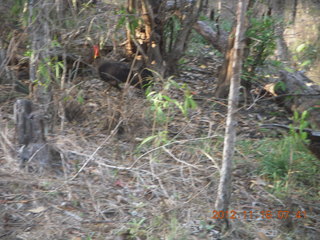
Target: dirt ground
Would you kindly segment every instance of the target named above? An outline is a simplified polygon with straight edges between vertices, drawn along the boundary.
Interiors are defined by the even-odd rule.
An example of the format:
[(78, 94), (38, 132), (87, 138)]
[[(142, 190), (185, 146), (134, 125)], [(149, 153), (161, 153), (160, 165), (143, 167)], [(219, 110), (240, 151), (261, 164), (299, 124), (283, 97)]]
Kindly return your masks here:
[[(180, 84), (187, 83), (193, 94), (198, 107), (190, 112), (186, 118), (178, 109), (170, 112), (170, 119), (166, 124), (154, 123), (149, 101), (138, 90), (130, 88), (123, 94), (114, 89), (106, 92), (108, 84), (93, 77), (83, 78), (75, 92), (70, 92), (70, 96), (75, 97), (81, 91), (84, 101), (75, 108), (81, 108), (72, 122), (64, 122), (63, 128), (58, 117), (53, 133), (48, 136), (48, 140), (58, 148), (64, 164), (64, 172), (61, 176), (33, 174), (19, 168), (15, 143), (13, 105), (16, 99), (27, 97), (10, 90), (10, 86), (2, 86), (1, 95), (11, 96), (3, 99), (0, 105), (1, 112), (0, 127), (1, 140), (0, 159), (0, 239), (8, 240), (121, 239), (296, 239), (318, 239), (320, 224), (320, 209), (318, 199), (306, 200), (298, 194), (290, 193), (290, 198), (281, 199), (267, 191), (268, 183), (254, 173), (258, 163), (253, 155), (248, 155), (237, 148), (233, 173), (233, 189), (230, 213), (236, 219), (229, 219), (230, 230), (224, 233), (212, 219), (218, 214), (213, 210), (217, 189), (221, 162), (225, 121), (227, 107), (225, 101), (214, 99), (215, 79), (212, 74), (217, 70), (217, 63), (205, 58), (202, 62), (190, 60), (189, 67), (174, 79)], [(259, 141), (265, 135), (258, 129), (261, 122), (289, 123), (286, 111), (277, 105), (271, 97), (266, 95), (262, 97), (253, 93), (249, 96), (242, 98), (238, 120), (238, 143), (247, 139)], [(151, 141), (138, 147), (145, 139), (165, 130), (167, 134)], [(172, 98), (182, 99), (183, 94), (182, 89), (173, 89), (168, 92)], [(279, 216), (281, 210), (290, 210), (290, 217), (284, 218)], [(308, 217), (298, 217), (297, 213), (299, 209), (304, 210)]]

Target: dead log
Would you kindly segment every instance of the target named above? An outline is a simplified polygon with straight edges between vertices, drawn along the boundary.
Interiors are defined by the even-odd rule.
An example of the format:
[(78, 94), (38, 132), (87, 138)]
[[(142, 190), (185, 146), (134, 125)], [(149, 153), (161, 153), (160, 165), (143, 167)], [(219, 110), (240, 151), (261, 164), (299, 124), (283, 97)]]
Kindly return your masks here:
[[(275, 96), (278, 103), (283, 106), (290, 111), (294, 112), (296, 111), (301, 114), (302, 112), (307, 111), (309, 115), (308, 121), (310, 124), (312, 129), (303, 129), (302, 132), (308, 133), (307, 134), (307, 139), (310, 141), (308, 145), (309, 150), (320, 160), (320, 131), (314, 130), (315, 129), (320, 129), (320, 86), (308, 78), (301, 72), (290, 73), (285, 71), (280, 71), (279, 78), (277, 82), (271, 83), (267, 85), (263, 88), (274, 96)], [(263, 124), (262, 127), (271, 128), (279, 128), (286, 129), (288, 132), (292, 127), (280, 124)], [(297, 132), (301, 132), (300, 128), (293, 128), (293, 129)]]
[(222, 53), (223, 53), (226, 51), (227, 47), (228, 37), (228, 33), (224, 31), (218, 30), (220, 31), (214, 31), (209, 25), (202, 21), (198, 21), (193, 25), (193, 29), (199, 33), (202, 36), (209, 42), (210, 42), (213, 47), (214, 47)]
[(275, 96), (281, 105), (282, 105), (292, 112), (296, 111), (301, 113), (308, 110), (309, 116), (308, 122), (309, 121), (313, 129), (320, 129), (320, 86), (308, 78), (301, 72), (290, 73), (285, 71), (280, 71), (279, 80), (274, 83), (268, 84), (263, 88)]
[(45, 115), (40, 111), (34, 111), (35, 107), (31, 101), (24, 99), (18, 99), (14, 106), (14, 112), (16, 128), (16, 133), (18, 148), (20, 149), (18, 155), (20, 163), (20, 167), (26, 169), (30, 172), (38, 173), (42, 174), (47, 173), (53, 173), (58, 174), (62, 173), (62, 163), (59, 151), (52, 145), (48, 143), (45, 137)]

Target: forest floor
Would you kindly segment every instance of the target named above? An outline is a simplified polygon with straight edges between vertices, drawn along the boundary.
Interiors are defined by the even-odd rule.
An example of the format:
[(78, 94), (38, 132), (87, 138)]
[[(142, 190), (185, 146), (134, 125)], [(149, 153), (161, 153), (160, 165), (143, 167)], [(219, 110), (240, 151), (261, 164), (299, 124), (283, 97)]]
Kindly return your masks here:
[[(319, 173), (319, 160), (314, 157), (303, 147), (292, 148), (291, 142), (276, 132), (261, 130), (260, 123), (292, 123), (291, 114), (277, 104), (272, 96), (262, 93), (262, 85), (257, 84), (251, 92), (246, 94), (242, 91), (238, 115), (237, 142), (234, 157), (231, 204), (228, 216), (215, 212), (214, 207), (219, 180), (227, 106), (227, 101), (214, 98), (213, 93), (216, 86), (216, 76), (221, 62), (209, 45), (195, 43), (198, 52), (185, 57), (181, 75), (173, 78), (179, 84), (163, 90), (160, 83), (155, 88), (159, 94), (147, 99), (139, 90), (130, 87), (121, 92), (114, 89), (107, 91), (108, 83), (100, 81), (96, 76), (88, 76), (77, 79), (77, 86), (68, 86), (66, 95), (55, 89), (56, 121), (52, 132), (46, 138), (60, 151), (63, 164), (63, 174), (58, 176), (49, 174), (41, 175), (29, 172), (19, 167), (18, 154), (15, 143), (15, 129), (13, 106), (16, 100), (27, 96), (13, 91), (11, 86), (0, 85), (0, 240), (89, 240), (164, 239), (168, 240), (207, 239), (265, 239), (319, 239), (320, 230), (320, 176), (312, 173)], [(88, 30), (95, 21), (101, 33), (104, 29), (113, 30), (125, 36), (120, 30), (114, 30), (120, 19), (112, 4), (100, 9), (92, 9), (93, 13), (83, 12), (83, 21), (77, 21), (82, 27), (86, 23)], [(186, 110), (184, 102), (190, 91), (198, 107)], [(228, 231), (219, 228), (215, 221), (217, 217), (228, 221), (230, 227)], [(67, 115), (73, 121), (62, 121), (63, 106), (68, 108)], [(65, 32), (76, 30), (76, 27)]]
[[(88, 239), (261, 239), (318, 239), (320, 226), (319, 186), (320, 178), (316, 179), (313, 186), (288, 179), (286, 186), (278, 186), (258, 170), (265, 155), (275, 156), (280, 138), (267, 138), (265, 132), (258, 126), (262, 123), (290, 123), (287, 111), (279, 107), (271, 96), (256, 94), (253, 90), (248, 97), (242, 96), (238, 118), (237, 148), (234, 158), (231, 205), (228, 219), (230, 230), (223, 234), (213, 220), (219, 215), (214, 208), (222, 156), (224, 130), (227, 108), (226, 101), (214, 99), (215, 79), (211, 73), (216, 73), (218, 64), (209, 57), (198, 60), (190, 58), (180, 76), (175, 78), (181, 87), (186, 82), (198, 106), (184, 115), (176, 105), (163, 105), (164, 119), (155, 119), (155, 109), (139, 90), (129, 88), (122, 92), (112, 89), (106, 92), (108, 84), (93, 77), (82, 79), (70, 95), (76, 99), (80, 92), (83, 100), (76, 108), (80, 108), (72, 122), (65, 122), (62, 129), (61, 120), (57, 121), (53, 133), (47, 138), (61, 152), (64, 163), (64, 172), (63, 176), (40, 175), (29, 173), (20, 168), (15, 154), (13, 105), (16, 99), (26, 97), (10, 91), (11, 97), (1, 102), (1, 117), (0, 182), (0, 239), (20, 240), (67, 239), (73, 240)], [(177, 87), (165, 91), (165, 95), (182, 102), (185, 89)], [(302, 150), (302, 155), (310, 154)], [(220, 215), (224, 220), (228, 217)]]

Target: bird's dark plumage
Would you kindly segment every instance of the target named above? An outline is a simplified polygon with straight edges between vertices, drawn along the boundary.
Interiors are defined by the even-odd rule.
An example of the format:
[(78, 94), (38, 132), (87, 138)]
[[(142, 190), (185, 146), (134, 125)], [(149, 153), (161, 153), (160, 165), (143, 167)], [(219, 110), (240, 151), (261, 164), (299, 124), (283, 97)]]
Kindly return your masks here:
[[(152, 74), (149, 70), (145, 69), (141, 72), (133, 71), (131, 71), (131, 75), (130, 72), (130, 68), (127, 64), (118, 62), (112, 62), (106, 61), (101, 64), (98, 69), (99, 74), (101, 79), (102, 80), (109, 83), (112, 86), (118, 88), (116, 89), (121, 89), (119, 86), (120, 83), (124, 83), (128, 81), (129, 81), (130, 85), (140, 89), (145, 89), (147, 84), (150, 83), (150, 79), (152, 75)], [(128, 74), (130, 74), (129, 79), (128, 78)]]

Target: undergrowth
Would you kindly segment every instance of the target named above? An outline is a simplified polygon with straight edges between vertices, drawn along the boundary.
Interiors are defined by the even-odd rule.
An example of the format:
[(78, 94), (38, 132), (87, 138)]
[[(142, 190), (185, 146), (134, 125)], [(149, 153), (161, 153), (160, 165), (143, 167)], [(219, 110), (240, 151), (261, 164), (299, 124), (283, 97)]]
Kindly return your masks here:
[[(319, 178), (317, 178), (320, 172), (319, 164), (317, 164), (317, 159), (308, 150), (304, 142), (293, 136), (287, 136), (281, 139), (266, 138), (260, 141), (246, 140), (239, 142), (239, 149), (251, 156), (254, 157), (254, 161), (258, 163), (258, 168), (256, 169), (256, 173), (268, 182), (270, 191), (280, 196), (284, 196), (294, 192), (299, 193), (303, 196), (318, 197), (314, 195), (312, 196), (312, 192), (316, 194), (319, 190)], [(316, 191), (309, 191), (312, 189)], [(308, 191), (307, 195), (305, 191)]]

